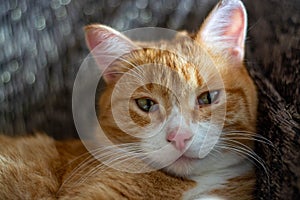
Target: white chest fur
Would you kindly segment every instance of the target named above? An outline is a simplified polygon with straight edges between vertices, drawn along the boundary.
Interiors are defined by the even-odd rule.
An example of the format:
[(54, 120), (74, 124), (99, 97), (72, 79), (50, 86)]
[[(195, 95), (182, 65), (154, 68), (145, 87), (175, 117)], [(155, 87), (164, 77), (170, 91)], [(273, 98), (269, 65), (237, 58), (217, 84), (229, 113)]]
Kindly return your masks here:
[(227, 167), (220, 169), (216, 169), (197, 175), (195, 175), (189, 178), (197, 182), (197, 186), (194, 188), (186, 192), (183, 197), (184, 200), (192, 200), (196, 199), (203, 200), (225, 200), (224, 198), (209, 194), (211, 191), (224, 188), (226, 183), (228, 183), (228, 180), (242, 175), (248, 172), (252, 169), (252, 165), (249, 161), (245, 160), (242, 160), (238, 163), (233, 164), (235, 165), (228, 165)]

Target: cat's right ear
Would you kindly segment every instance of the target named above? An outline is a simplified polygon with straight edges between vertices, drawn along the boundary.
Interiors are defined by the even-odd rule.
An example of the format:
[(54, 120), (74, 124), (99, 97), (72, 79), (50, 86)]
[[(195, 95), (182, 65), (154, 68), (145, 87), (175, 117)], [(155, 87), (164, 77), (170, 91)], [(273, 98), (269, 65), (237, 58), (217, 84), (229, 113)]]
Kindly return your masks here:
[(115, 68), (109, 67), (112, 62), (123, 55), (129, 53), (133, 50), (137, 48), (132, 41), (123, 35), (119, 32), (109, 27), (102, 25), (94, 24), (96, 25), (89, 25), (84, 28), (85, 32), (85, 37), (87, 45), (99, 67), (103, 73), (103, 77), (106, 83), (112, 83), (117, 81), (120, 77), (120, 73)]
[(244, 48), (246, 36), (247, 22), (247, 14), (244, 6), (241, 0), (221, 0), (215, 7), (211, 12), (200, 29), (195, 39), (202, 44), (210, 49), (214, 53), (219, 53), (226, 54), (237, 61), (242, 61), (244, 56)]

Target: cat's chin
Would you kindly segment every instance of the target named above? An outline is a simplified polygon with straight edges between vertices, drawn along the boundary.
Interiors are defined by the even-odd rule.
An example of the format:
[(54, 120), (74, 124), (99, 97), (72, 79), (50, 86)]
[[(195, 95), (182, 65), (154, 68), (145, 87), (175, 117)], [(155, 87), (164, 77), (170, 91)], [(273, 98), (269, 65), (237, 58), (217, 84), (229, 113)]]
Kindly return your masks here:
[(201, 159), (197, 158), (193, 158), (183, 155), (182, 155), (175, 161), (170, 165), (164, 168), (164, 172), (165, 171), (173, 175), (180, 177), (185, 177), (191, 175), (191, 174), (193, 171), (193, 170), (197, 164), (198, 163), (199, 163)]
[(195, 158), (189, 157), (185, 155), (183, 155), (179, 157), (174, 163), (182, 163), (180, 164), (184, 163), (193, 162), (201, 160), (199, 158)]

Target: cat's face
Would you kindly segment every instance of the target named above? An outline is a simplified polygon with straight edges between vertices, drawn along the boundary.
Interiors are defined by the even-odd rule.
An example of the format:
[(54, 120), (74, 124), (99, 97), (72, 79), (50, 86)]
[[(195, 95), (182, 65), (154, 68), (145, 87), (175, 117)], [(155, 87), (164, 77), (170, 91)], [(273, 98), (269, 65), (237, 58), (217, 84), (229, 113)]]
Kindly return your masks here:
[[(232, 134), (232, 131), (248, 131), (247, 137), (255, 131), (256, 105), (256, 95), (255, 88), (243, 65), (244, 44), (246, 24), (246, 13), (241, 3), (234, 1), (236, 3), (220, 3), (215, 9), (197, 34), (192, 38), (187, 37), (180, 33), (174, 40), (160, 42), (150, 46), (145, 43), (135, 43), (105, 26), (95, 25), (87, 27), (87, 42), (92, 50), (106, 39), (105, 44), (93, 53), (98, 55), (96, 60), (101, 68), (106, 59), (98, 53), (123, 49), (126, 54), (122, 55), (121, 59), (114, 60), (109, 66), (104, 76), (107, 86), (100, 99), (100, 114), (99, 119), (101, 126), (111, 141), (116, 144), (131, 144), (143, 154), (146, 162), (156, 168), (162, 168), (171, 173), (180, 176), (185, 176), (228, 165), (234, 164), (237, 160), (230, 149), (242, 145), (251, 147), (252, 143), (242, 138), (240, 134)], [(218, 22), (219, 17), (227, 17), (229, 21), (221, 26)]]

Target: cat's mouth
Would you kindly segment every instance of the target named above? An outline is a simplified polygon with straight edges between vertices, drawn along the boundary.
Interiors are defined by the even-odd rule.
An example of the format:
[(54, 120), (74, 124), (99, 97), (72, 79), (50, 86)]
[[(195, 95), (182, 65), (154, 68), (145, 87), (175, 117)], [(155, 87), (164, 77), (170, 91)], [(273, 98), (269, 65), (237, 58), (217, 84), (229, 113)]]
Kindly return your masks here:
[(190, 175), (197, 164), (201, 159), (199, 158), (190, 157), (186, 155), (182, 154), (184, 155), (182, 155), (170, 165), (166, 168), (167, 172), (168, 172), (177, 176), (184, 177)]

